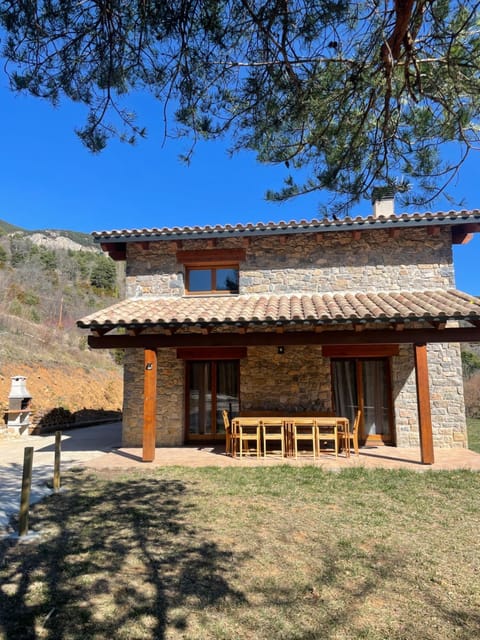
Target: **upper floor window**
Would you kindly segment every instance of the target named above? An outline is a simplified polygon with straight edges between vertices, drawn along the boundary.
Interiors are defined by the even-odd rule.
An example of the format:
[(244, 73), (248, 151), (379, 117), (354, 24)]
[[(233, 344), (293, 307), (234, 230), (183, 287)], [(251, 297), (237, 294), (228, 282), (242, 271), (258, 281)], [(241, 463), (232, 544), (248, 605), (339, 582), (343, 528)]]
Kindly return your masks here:
[(186, 267), (186, 288), (188, 293), (228, 293), (237, 294), (239, 291), (239, 271), (238, 266), (234, 265), (228, 266), (208, 267), (198, 266)]
[(224, 249), (219, 247), (210, 249), (188, 250), (177, 250), (177, 261), (183, 263), (185, 271), (185, 294), (239, 294), (239, 265), (245, 258), (245, 250), (241, 248)]

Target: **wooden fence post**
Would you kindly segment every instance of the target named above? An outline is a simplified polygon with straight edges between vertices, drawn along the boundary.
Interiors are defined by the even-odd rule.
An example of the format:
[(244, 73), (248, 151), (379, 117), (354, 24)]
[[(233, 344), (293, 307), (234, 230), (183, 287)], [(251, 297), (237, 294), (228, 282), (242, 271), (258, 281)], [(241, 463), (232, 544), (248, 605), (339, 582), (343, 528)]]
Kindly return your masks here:
[(61, 431), (55, 431), (55, 445), (54, 466), (53, 485), (53, 489), (56, 493), (60, 488), (60, 470), (61, 448)]
[(26, 535), (28, 532), (29, 507), (32, 475), (33, 457), (34, 447), (25, 447), (24, 452), (24, 457), (23, 472), (21, 494), (19, 520), (19, 537)]

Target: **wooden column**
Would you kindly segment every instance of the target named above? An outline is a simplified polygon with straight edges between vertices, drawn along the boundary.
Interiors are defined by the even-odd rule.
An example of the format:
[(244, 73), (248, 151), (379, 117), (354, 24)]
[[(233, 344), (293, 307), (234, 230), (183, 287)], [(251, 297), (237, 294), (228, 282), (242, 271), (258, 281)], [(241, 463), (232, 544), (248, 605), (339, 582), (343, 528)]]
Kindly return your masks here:
[(416, 373), (417, 401), (418, 411), (421, 459), (422, 464), (434, 464), (434, 455), (431, 415), (427, 353), (427, 344), (414, 344), (415, 367)]
[(144, 397), (143, 420), (143, 462), (152, 462), (155, 457), (156, 425), (156, 410), (157, 388), (157, 354), (156, 349), (145, 348), (144, 353)]

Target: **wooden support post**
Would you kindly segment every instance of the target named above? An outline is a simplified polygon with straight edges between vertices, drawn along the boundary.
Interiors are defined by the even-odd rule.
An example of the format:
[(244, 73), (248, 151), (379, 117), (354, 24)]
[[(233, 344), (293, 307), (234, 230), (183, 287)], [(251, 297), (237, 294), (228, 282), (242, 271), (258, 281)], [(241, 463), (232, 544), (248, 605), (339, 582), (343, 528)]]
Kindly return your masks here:
[(152, 462), (155, 457), (156, 427), (156, 407), (157, 385), (157, 354), (156, 349), (145, 348), (144, 353), (144, 404), (143, 427), (143, 462)]
[(54, 464), (53, 485), (53, 489), (56, 493), (60, 488), (60, 469), (61, 447), (61, 432), (56, 430), (55, 435), (55, 443)]
[(24, 452), (24, 458), (20, 505), (19, 520), (19, 536), (25, 536), (28, 532), (29, 508), (32, 476), (33, 457), (34, 447), (25, 447)]
[(414, 344), (415, 365), (416, 375), (417, 397), (421, 459), (422, 464), (434, 464), (434, 455), (432, 429), (430, 400), (428, 366), (427, 355), (427, 348), (426, 344)]

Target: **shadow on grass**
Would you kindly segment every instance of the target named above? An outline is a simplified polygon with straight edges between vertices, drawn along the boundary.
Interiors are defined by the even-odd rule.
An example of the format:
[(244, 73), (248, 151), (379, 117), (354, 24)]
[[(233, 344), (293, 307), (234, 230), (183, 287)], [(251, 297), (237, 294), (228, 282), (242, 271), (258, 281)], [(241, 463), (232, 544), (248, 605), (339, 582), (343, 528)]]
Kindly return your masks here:
[[(97, 477), (86, 472), (68, 473), (67, 492), (50, 498), (33, 509), (30, 525), (44, 534), (29, 545), (3, 545), (0, 563), (0, 636), (6, 640), (77, 640), (81, 639), (110, 640), (219, 639), (357, 640), (466, 639), (477, 637), (479, 619), (475, 599), (477, 556), (474, 545), (478, 508), (476, 474), (468, 472), (423, 474), (352, 469), (336, 475), (312, 467), (298, 468), (278, 467), (187, 472), (132, 473)], [(455, 585), (449, 579), (453, 563), (460, 577)]]
[(239, 603), (244, 601), (243, 594), (230, 587), (224, 576), (232, 562), (232, 554), (207, 540), (205, 534), (189, 524), (188, 514), (191, 510), (185, 485), (180, 481), (144, 478), (105, 482), (82, 474), (71, 475), (67, 493), (53, 496), (35, 508), (30, 518), (31, 528), (43, 532), (41, 537), (29, 543), (19, 544), (3, 541), (1, 547), (0, 636), (6, 640), (22, 640), (38, 638), (164, 638), (167, 621), (179, 629), (188, 627), (188, 608), (200, 609), (225, 599)]

